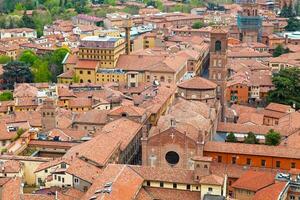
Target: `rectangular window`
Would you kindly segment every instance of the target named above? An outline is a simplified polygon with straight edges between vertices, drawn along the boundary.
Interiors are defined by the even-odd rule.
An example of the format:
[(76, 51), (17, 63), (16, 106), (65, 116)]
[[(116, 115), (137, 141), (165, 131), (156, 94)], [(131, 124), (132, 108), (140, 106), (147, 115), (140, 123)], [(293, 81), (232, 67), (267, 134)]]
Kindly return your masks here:
[(189, 184), (186, 186), (187, 190), (190, 190), (190, 185)]
[(61, 163), (61, 168), (64, 169), (66, 168), (66, 163)]
[(213, 190), (213, 188), (209, 187), (208, 190), (210, 192), (214, 191)]
[(276, 161), (276, 168), (280, 168), (280, 161)]
[(150, 186), (150, 181), (147, 181), (147, 186)]
[(236, 157), (232, 157), (232, 164), (236, 164)]
[(175, 183), (173, 183), (173, 188), (177, 189), (175, 188), (177, 188), (177, 184)]
[(164, 187), (164, 182), (160, 182), (160, 187)]
[[(291, 168), (296, 168), (296, 163), (294, 162), (291, 163)], [(299, 200), (300, 200), (300, 199), (299, 198)]]
[(61, 181), (61, 177), (59, 175), (58, 177), (58, 181)]
[(266, 160), (261, 160), (261, 166), (264, 167), (266, 166)]
[(219, 163), (222, 162), (222, 156), (218, 156), (218, 161)]
[(92, 71), (87, 71), (87, 75), (88, 73), (90, 76), (91, 72)]
[(57, 175), (54, 175), (54, 179), (56, 180), (57, 179)]
[(78, 73), (83, 74), (83, 71), (79, 70), (81, 71)]
[(62, 183), (64, 183), (64, 178), (62, 178)]
[(249, 165), (251, 165), (251, 159), (249, 158), (247, 158), (246, 164)]

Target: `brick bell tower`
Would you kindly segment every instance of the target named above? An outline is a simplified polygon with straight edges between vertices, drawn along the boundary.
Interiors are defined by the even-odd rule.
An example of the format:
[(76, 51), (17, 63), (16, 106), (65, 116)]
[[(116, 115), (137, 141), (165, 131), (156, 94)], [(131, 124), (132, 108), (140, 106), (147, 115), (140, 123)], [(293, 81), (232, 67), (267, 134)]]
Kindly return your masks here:
[(221, 112), (221, 120), (223, 121), (224, 117), (226, 100), (225, 101), (225, 96), (226, 82), (228, 74), (227, 67), (226, 68), (227, 63), (228, 33), (228, 31), (221, 28), (221, 27), (217, 26), (212, 29), (211, 33), (210, 44), (210, 55), (209, 76), (209, 80), (210, 80), (217, 84), (217, 97), (220, 101), (222, 107)]

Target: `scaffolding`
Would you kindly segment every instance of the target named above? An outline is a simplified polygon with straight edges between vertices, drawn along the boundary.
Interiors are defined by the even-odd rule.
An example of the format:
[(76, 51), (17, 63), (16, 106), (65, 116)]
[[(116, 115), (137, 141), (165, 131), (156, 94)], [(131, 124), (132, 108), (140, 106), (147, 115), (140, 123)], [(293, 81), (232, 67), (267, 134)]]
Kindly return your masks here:
[(257, 30), (258, 31), (261, 29), (262, 25), (262, 17), (258, 16), (246, 16), (238, 15), (237, 21), (237, 25), (239, 29), (240, 30), (245, 31), (249, 30), (253, 31)]

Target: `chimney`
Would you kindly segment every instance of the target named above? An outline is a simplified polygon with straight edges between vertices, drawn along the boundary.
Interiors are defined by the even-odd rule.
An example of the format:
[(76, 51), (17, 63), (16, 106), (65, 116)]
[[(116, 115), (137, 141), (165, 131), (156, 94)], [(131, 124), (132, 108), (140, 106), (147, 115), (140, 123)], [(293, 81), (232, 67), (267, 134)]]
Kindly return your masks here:
[(285, 35), (285, 45), (289, 44), (288, 43), (288, 35)]

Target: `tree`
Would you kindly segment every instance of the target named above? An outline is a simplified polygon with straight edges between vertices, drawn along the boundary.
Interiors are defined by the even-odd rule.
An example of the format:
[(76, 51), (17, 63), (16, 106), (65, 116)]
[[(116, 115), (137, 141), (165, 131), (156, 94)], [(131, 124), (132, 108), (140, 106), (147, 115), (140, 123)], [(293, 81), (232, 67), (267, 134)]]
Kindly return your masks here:
[(3, 70), (4, 70), (2, 77), (3, 81), (3, 84), (1, 84), (3, 89), (13, 89), (14, 85), (14, 83), (26, 83), (24, 82), (30, 83), (33, 81), (33, 77), (29, 67), (26, 63), (18, 61), (12, 61), (3, 66)]
[(256, 137), (254, 133), (250, 132), (249, 132), (246, 137), (245, 136), (244, 142), (248, 144), (257, 144), (258, 143), (258, 139)]
[(288, 24), (285, 28), (286, 31), (299, 31), (300, 29), (300, 20), (296, 18), (292, 17), (288, 19)]
[(202, 24), (204, 23), (200, 21), (196, 21), (192, 26), (193, 29), (198, 29), (202, 28), (204, 24)]
[(51, 73), (48, 68), (48, 63), (39, 59), (35, 61), (32, 67), (32, 71), (34, 78), (34, 82), (36, 83), (49, 82), (51, 79)]
[(275, 88), (275, 89), (268, 92), (267, 96), (267, 100), (270, 104), (270, 102), (274, 102), (288, 105), (292, 105), (295, 104), (296, 109), (300, 109), (300, 79), (299, 75), (300, 73), (300, 69), (294, 68), (287, 68), (279, 71), (279, 73), (275, 74), (272, 78), (272, 83), (274, 84)]
[(62, 62), (66, 55), (69, 51), (68, 49), (64, 48), (59, 48), (61, 49), (56, 49), (53, 53), (47, 54), (44, 59), (48, 62), (49, 68), (50, 72), (51, 70), (52, 77), (52, 81), (56, 81), (56, 77), (63, 72), (63, 66)]
[(26, 51), (23, 51), (19, 58), (19, 61), (23, 62), (29, 65), (30, 66), (32, 66), (39, 58), (33, 51), (29, 50), (24, 50)]
[(25, 12), (22, 18), (23, 23), (24, 27), (35, 29), (35, 24), (32, 18), (27, 15), (26, 14)]
[(295, 13), (294, 13), (292, 5), (286, 6), (288, 5), (284, 5), (284, 7), (282, 9), (280, 13), (280, 17), (288, 18), (296, 16), (295, 15)]
[(228, 134), (226, 138), (226, 142), (233, 142), (233, 143), (237, 142), (237, 139), (235, 135), (234, 136), (234, 132), (233, 134), (232, 132)]
[(4, 55), (0, 55), (0, 64), (5, 64), (11, 61), (11, 58), (8, 56)]
[(265, 138), (265, 144), (268, 145), (275, 146), (279, 145), (281, 138), (281, 137), (280, 133), (275, 131), (272, 129), (270, 129), (266, 135)]
[(12, 92), (8, 91), (6, 91), (0, 94), (0, 101), (8, 101), (13, 99), (13, 95)]
[(277, 57), (283, 54), (288, 53), (289, 53), (289, 49), (287, 47), (286, 49), (280, 44), (274, 49), (273, 56), (273, 57)]

